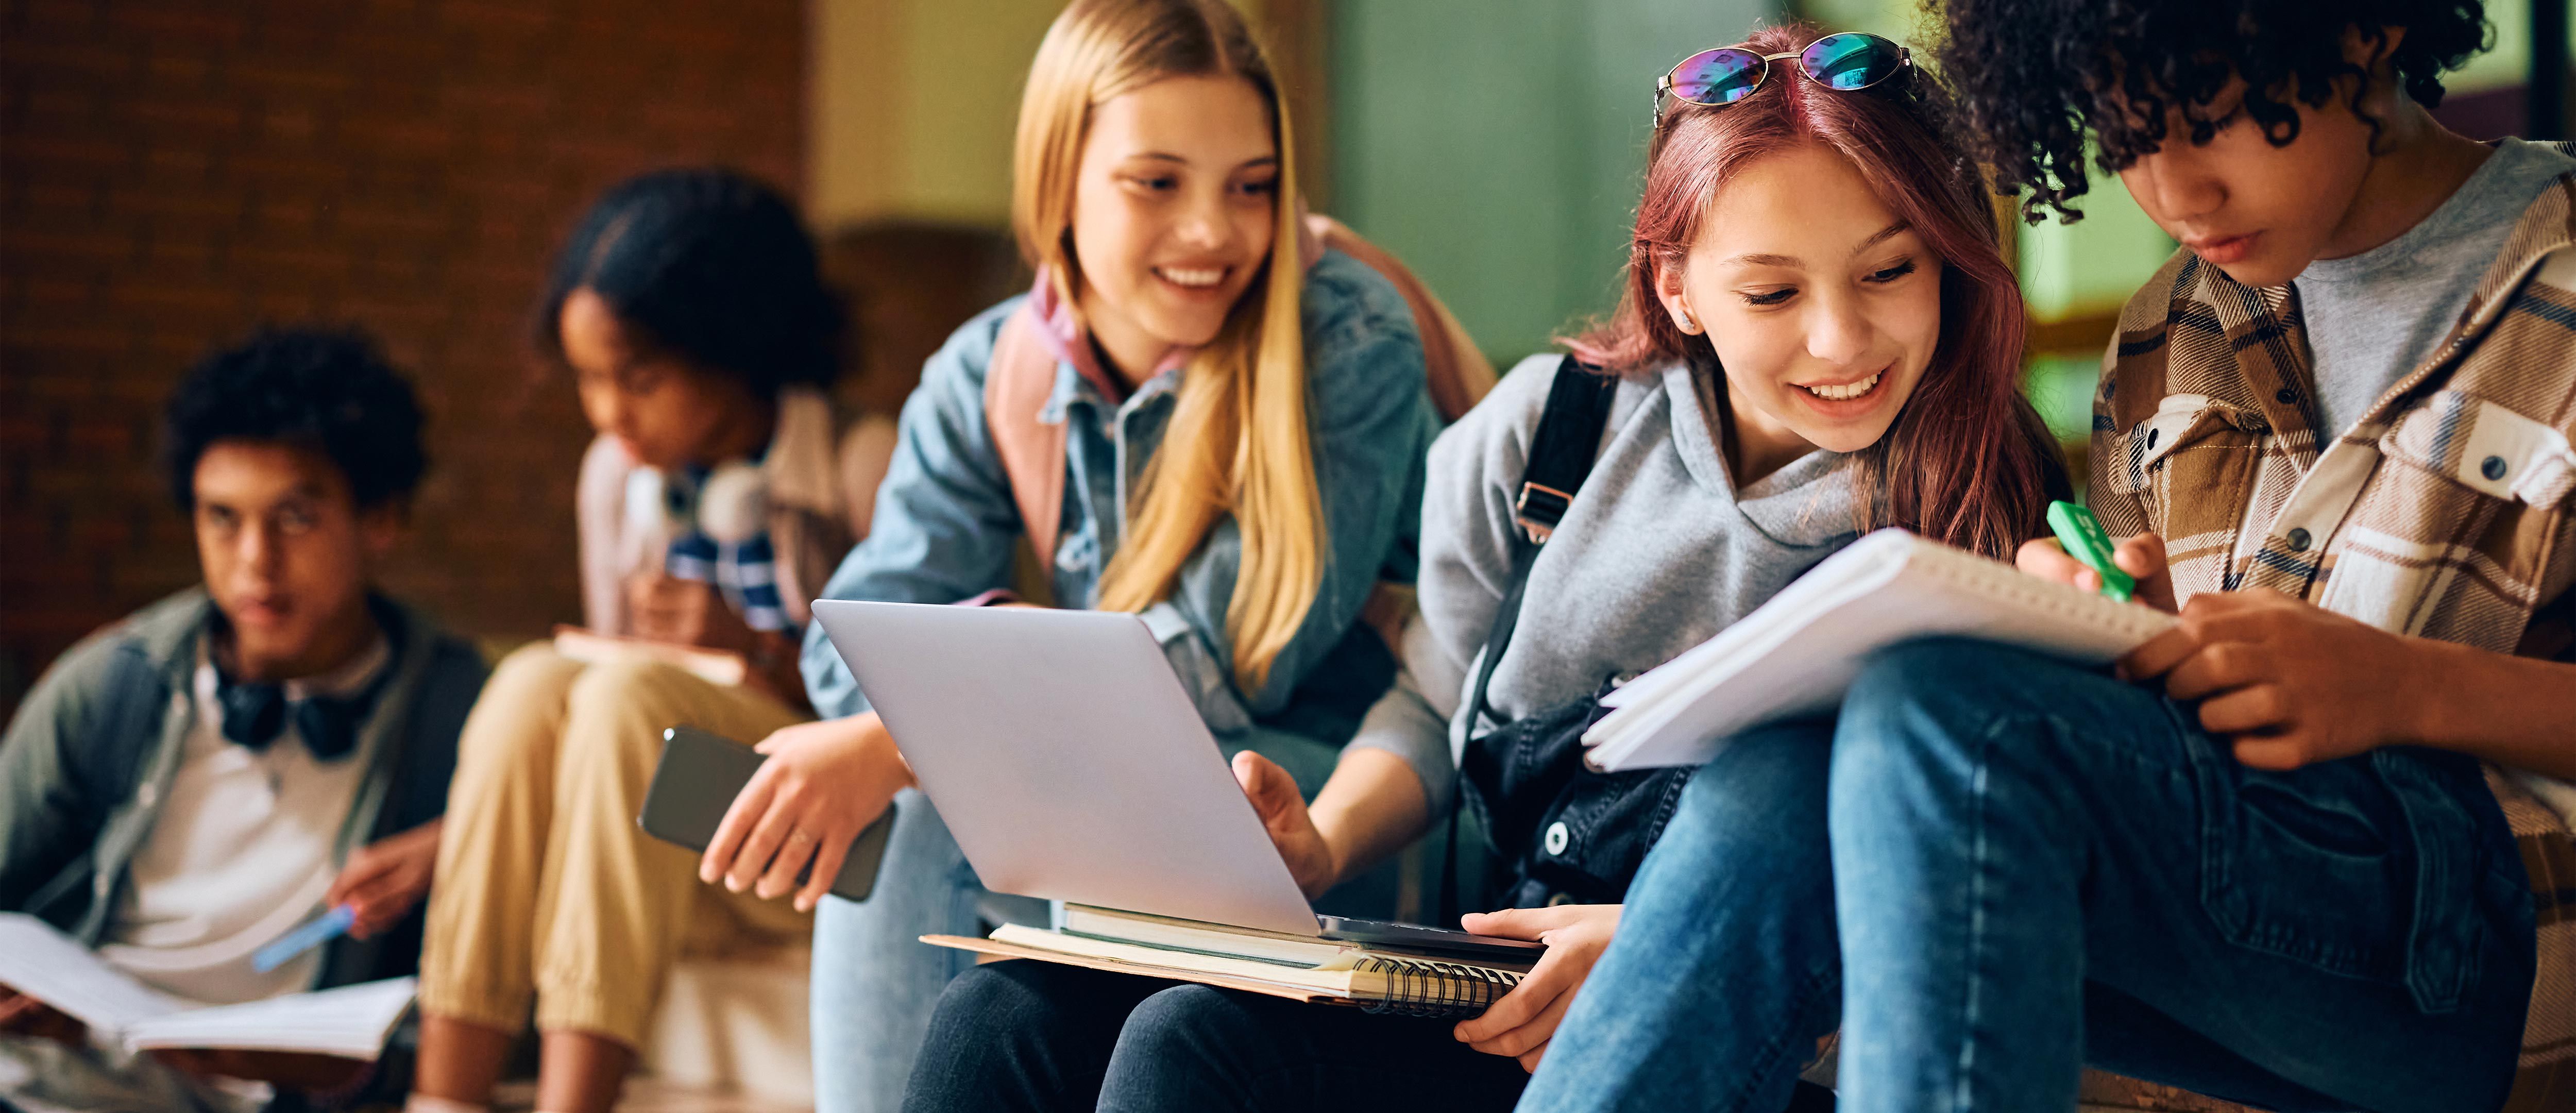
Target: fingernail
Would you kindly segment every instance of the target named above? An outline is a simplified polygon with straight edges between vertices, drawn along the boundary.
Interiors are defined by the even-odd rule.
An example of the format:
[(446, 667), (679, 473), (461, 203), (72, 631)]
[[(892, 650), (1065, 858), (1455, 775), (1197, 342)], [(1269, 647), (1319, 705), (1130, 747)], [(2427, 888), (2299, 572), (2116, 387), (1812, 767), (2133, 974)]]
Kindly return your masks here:
[(739, 879), (728, 877), (724, 882), (729, 891), (736, 893), (742, 892), (745, 887), (744, 883)]

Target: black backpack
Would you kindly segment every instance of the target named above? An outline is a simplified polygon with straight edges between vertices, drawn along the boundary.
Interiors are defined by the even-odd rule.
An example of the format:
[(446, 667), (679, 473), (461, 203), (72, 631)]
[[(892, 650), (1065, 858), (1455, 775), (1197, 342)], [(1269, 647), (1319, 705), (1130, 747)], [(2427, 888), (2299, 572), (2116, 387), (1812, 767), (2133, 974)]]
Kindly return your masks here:
[[(1581, 734), (1605, 712), (1597, 700), (1611, 685), (1606, 677), (1598, 691), (1471, 737), (1460, 765), (1463, 802), (1482, 824), (1500, 883), (1477, 907), (1536, 907), (1572, 903), (1617, 903), (1675, 809), (1692, 770), (1681, 767), (1605, 774), (1585, 766)], [(1517, 498), (1511, 579), (1486, 642), (1469, 705), (1478, 718), (1491, 718), (1485, 697), (1492, 674), (1511, 642), (1533, 561), (1590, 473), (1618, 381), (1569, 357), (1559, 366), (1533, 440)]]

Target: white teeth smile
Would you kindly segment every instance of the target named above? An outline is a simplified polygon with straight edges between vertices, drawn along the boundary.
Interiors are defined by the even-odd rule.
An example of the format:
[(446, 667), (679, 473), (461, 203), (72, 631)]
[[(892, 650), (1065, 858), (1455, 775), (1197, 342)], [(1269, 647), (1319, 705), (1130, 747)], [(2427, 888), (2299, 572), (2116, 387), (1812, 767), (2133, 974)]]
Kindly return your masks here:
[(1837, 386), (1809, 386), (1804, 388), (1821, 398), (1828, 400), (1848, 400), (1867, 394), (1885, 373), (1881, 372), (1861, 381)]
[(1192, 269), (1164, 267), (1156, 269), (1156, 273), (1168, 281), (1180, 286), (1196, 288), (1213, 287), (1221, 283), (1226, 273), (1223, 268)]

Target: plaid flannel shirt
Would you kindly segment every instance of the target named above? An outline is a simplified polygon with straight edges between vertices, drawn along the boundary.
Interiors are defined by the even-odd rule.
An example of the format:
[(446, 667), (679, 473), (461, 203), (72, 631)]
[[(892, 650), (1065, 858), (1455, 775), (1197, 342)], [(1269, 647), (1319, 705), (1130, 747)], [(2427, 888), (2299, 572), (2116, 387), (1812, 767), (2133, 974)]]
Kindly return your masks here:
[[(2308, 347), (2291, 287), (2249, 288), (2181, 250), (2124, 307), (2094, 402), (2090, 504), (2114, 536), (2154, 530), (2167, 539), (2177, 598), (2249, 587), (2268, 587), (2396, 633), (2557, 660), (2576, 660), (2576, 516), (2567, 505), (2576, 470), (2576, 175), (2564, 176), (2530, 205), (2436, 352), (2378, 400), (2352, 430), (2322, 447), (2313, 425)], [(2488, 767), (2488, 781), (2511, 825), (2534, 889), (2539, 961), (2511, 1111), (2576, 1109), (2576, 853), (2564, 809), (2576, 790), (2522, 771)]]

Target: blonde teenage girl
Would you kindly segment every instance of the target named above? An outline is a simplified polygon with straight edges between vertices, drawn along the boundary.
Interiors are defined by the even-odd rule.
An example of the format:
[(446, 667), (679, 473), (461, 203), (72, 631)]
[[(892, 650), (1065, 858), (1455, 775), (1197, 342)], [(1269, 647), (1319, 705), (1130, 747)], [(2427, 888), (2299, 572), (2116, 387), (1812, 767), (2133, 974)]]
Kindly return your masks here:
[[(973, 600), (1011, 583), (1014, 547), (1033, 532), (1056, 605), (1138, 612), (1163, 643), (1173, 668), (1226, 748), (1266, 753), (1311, 787), (1348, 760), (1446, 763), (1446, 754), (1338, 750), (1393, 673), (1393, 654), (1361, 614), (1381, 579), (1410, 581), (1425, 453), (1439, 426), (1412, 311), (1389, 280), (1341, 250), (1319, 250), (1299, 216), (1286, 113), (1270, 68), (1239, 17), (1223, 0), (1077, 0), (1053, 25), (1033, 65), (1015, 141), (1014, 226), (1037, 285), (963, 326), (932, 360), (901, 418), (900, 441), (869, 535), (824, 589), (831, 598), (943, 603)], [(894, 1108), (939, 990), (972, 959), (916, 942), (924, 932), (979, 933), (989, 921), (1043, 913), (982, 889), (876, 716), (827, 642), (809, 636), (803, 667), (821, 722), (778, 731), (761, 744), (772, 759), (738, 801), (701, 865), (706, 880), (821, 907), (814, 970), (818, 1105), (826, 1111)], [(1032, 343), (1043, 352), (1035, 423), (1063, 435), (1059, 499), (1031, 504), (1004, 461), (1011, 430), (988, 421), (988, 385)], [(861, 904), (823, 897), (849, 839), (894, 800), (897, 825), (872, 897)]]

